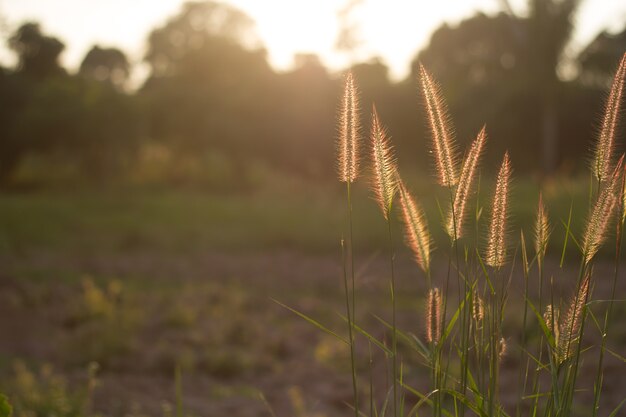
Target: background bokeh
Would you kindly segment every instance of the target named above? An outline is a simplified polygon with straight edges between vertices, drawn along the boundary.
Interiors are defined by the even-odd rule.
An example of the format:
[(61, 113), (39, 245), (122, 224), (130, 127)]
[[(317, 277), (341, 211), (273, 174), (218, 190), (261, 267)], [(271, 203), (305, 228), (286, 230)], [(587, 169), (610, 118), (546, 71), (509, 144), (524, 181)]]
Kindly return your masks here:
[[(423, 64), (440, 82), (461, 151), (486, 124), (489, 138), (480, 180), (486, 197), (503, 152), (509, 150), (515, 174), (512, 230), (530, 226), (540, 187), (556, 226), (550, 267), (557, 287), (568, 295), (577, 254), (574, 242), (561, 251), (565, 236), (559, 225), (572, 217), (572, 231), (580, 233), (587, 209), (589, 153), (613, 73), (626, 47), (626, 28), (600, 34), (574, 53), (570, 46), (582, 0), (528, 0), (527, 13), (516, 13), (502, 1), (497, 12), (480, 13), (434, 30), (426, 46), (416, 51), (406, 78), (392, 78), (383, 58), (358, 55), (358, 22), (343, 25), (335, 44), (351, 63), (341, 70), (331, 69), (314, 53), (297, 53), (290, 68), (275, 69), (268, 59), (268, 49), (257, 37), (253, 19), (229, 3), (209, 1), (187, 3), (147, 33), (142, 63), (146, 77), (133, 78), (134, 63), (120, 46), (92, 45), (76, 70), (65, 68), (61, 59), (66, 42), (37, 21), (4, 22), (6, 45), (14, 61), (0, 70), (0, 389), (13, 401), (17, 416), (171, 415), (176, 406), (177, 368), (188, 415), (263, 415), (271, 408), (281, 415), (340, 415), (351, 398), (346, 350), (272, 301), (272, 297), (332, 323), (342, 323), (334, 312), (341, 309), (340, 256), (339, 248), (345, 205), (335, 170), (336, 116), (344, 71), (352, 69), (360, 89), (363, 125), (368, 127), (372, 102), (390, 133), (409, 186), (422, 198), (436, 239), (444, 243), (437, 200), (443, 192), (432, 185), (432, 164), (427, 127), (417, 87), (418, 64)], [(386, 231), (364, 182), (355, 191), (355, 243), (359, 262), (358, 281), (364, 304), (373, 310), (359, 313), (364, 324), (376, 324), (370, 313), (386, 305), (384, 242)], [(418, 332), (424, 284), (398, 238), (402, 323)], [(623, 376), (618, 371), (607, 373), (606, 407), (619, 403)], [(617, 326), (611, 347), (623, 356), (626, 339), (624, 326)], [(506, 327), (513, 333), (521, 325), (513, 312)], [(623, 302), (615, 308), (616, 315), (626, 312)]]

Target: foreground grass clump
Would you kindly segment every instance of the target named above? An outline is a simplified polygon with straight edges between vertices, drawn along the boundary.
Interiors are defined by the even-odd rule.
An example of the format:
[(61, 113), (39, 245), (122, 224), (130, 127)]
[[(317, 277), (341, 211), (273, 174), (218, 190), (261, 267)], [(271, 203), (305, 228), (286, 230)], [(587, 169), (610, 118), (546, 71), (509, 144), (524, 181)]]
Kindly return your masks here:
[[(624, 156), (618, 157), (615, 152), (626, 70), (626, 53), (614, 77), (592, 158), (586, 217), (572, 219), (573, 200), (567, 217), (551, 218), (541, 192), (532, 199), (537, 202), (531, 229), (514, 230), (509, 220), (516, 203), (511, 187), (513, 169), (508, 153), (504, 154), (492, 192), (480, 190), (480, 159), (488, 140), (485, 126), (461, 159), (443, 96), (434, 78), (424, 67), (420, 67), (419, 80), (427, 120), (432, 132), (431, 151), (436, 169), (436, 180), (443, 192), (436, 193), (440, 219), (429, 219), (420, 202), (433, 196), (412, 194), (399, 172), (391, 141), (374, 106), (371, 117), (370, 174), (371, 190), (383, 216), (388, 236), (390, 321), (376, 316), (388, 331), (382, 341), (357, 320), (357, 310), (368, 308), (358, 303), (353, 218), (360, 208), (353, 209), (354, 184), (360, 177), (363, 160), (357, 84), (352, 74), (347, 75), (339, 119), (338, 157), (339, 179), (346, 184), (348, 229), (342, 242), (347, 339), (309, 317), (299, 314), (350, 347), (354, 417), (388, 415), (399, 416), (429, 414), (436, 416), (596, 416), (601, 409), (605, 355), (610, 354), (626, 361), (607, 346), (620, 264), (621, 245), (626, 209)], [(407, 244), (426, 282), (427, 293), (420, 296), (424, 299), (423, 334), (398, 329), (396, 318), (398, 292), (395, 259), (395, 213), (400, 215)], [(546, 276), (543, 261), (550, 250), (562, 265), (569, 246), (575, 248), (579, 261), (578, 275), (567, 277), (572, 294), (563, 298), (554, 285), (554, 275)], [(505, 357), (518, 357), (517, 392), (501, 392), (501, 368)], [(614, 245), (612, 277), (594, 275), (594, 264), (600, 249), (612, 240)], [(417, 357), (423, 375), (430, 375), (430, 389), (425, 391), (412, 386), (405, 373)], [(383, 351), (388, 372), (387, 383), (372, 378), (372, 349)], [(612, 280), (612, 294), (605, 300), (593, 298), (595, 280)], [(512, 329), (504, 326), (506, 315), (521, 315), (521, 335), (507, 334)], [(369, 374), (357, 365), (367, 360), (357, 356), (369, 348)], [(593, 374), (580, 379), (582, 362), (592, 363)], [(563, 234), (561, 248), (549, 245), (553, 234)], [(434, 263), (432, 253), (435, 236), (442, 261)], [(617, 416), (626, 398), (605, 415)], [(524, 284), (512, 286), (512, 280), (523, 276)], [(487, 205), (477, 196), (482, 194), (491, 195)], [(530, 291), (529, 282), (537, 282), (538, 291)], [(444, 234), (428, 225), (441, 224)], [(381, 403), (375, 392), (387, 392)], [(572, 225), (581, 224), (580, 236)], [(508, 291), (512, 288), (524, 288), (516, 293)], [(594, 330), (598, 337), (589, 343)], [(513, 304), (519, 311), (510, 311)]]
[(15, 417), (44, 416), (59, 416), (76, 417), (93, 415), (91, 411), (91, 396), (96, 384), (95, 374), (97, 369), (95, 364), (90, 365), (83, 388), (79, 390), (69, 390), (67, 380), (54, 372), (51, 366), (47, 365), (42, 367), (38, 373), (32, 372), (23, 362), (17, 362), (14, 366), (15, 376), (11, 386), (15, 393), (13, 397), (13, 402), (10, 409), (3, 409), (1, 405), (2, 396), (0, 394), (0, 415), (10, 417), (14, 411)]

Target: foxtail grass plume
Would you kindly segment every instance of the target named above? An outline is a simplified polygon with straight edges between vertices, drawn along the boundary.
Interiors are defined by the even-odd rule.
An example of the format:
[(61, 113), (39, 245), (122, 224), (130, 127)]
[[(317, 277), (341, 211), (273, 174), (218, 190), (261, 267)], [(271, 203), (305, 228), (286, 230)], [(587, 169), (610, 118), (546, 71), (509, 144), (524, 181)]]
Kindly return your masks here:
[(449, 213), (446, 225), (446, 230), (451, 239), (455, 240), (462, 237), (463, 228), (463, 224), (466, 218), (466, 209), (468, 200), (471, 193), (472, 185), (476, 176), (479, 162), (486, 139), (486, 130), (484, 126), (479, 133), (476, 139), (471, 146), (469, 151), (463, 163), (455, 196), (451, 212)]
[(535, 249), (539, 265), (545, 256), (545, 253), (547, 248), (550, 232), (550, 227), (547, 212), (543, 201), (542, 194), (540, 193), (534, 230), (535, 240)]
[(623, 224), (626, 219), (626, 166), (624, 166), (621, 178), (621, 183), (619, 189), (618, 198), (619, 210), (621, 215), (620, 220)]
[(359, 165), (360, 125), (358, 92), (352, 71), (346, 75), (339, 117), (339, 135), (337, 144), (338, 148), (338, 164), (339, 178), (341, 182), (354, 182), (358, 175)]
[(430, 253), (431, 239), (424, 213), (420, 205), (414, 199), (408, 191), (402, 181), (398, 179), (400, 201), (403, 221), (405, 226), (405, 239), (407, 244), (413, 253), (415, 261), (424, 272), (428, 272), (430, 267)]
[(588, 298), (590, 281), (590, 275), (587, 275), (582, 282), (578, 290), (573, 296), (567, 311), (560, 325), (560, 335), (557, 346), (558, 364), (562, 363), (568, 359), (572, 354), (574, 350), (574, 343), (579, 339), (579, 333), (582, 321), (583, 310)]
[(558, 346), (559, 344), (560, 329), (559, 328), (559, 310), (554, 308), (550, 303), (546, 308), (543, 317), (545, 323), (547, 327), (552, 333), (555, 341), (555, 345)]
[(502, 164), (497, 177), (496, 188), (493, 201), (491, 217), (491, 221), (488, 233), (488, 243), (485, 261), (487, 265), (498, 268), (504, 265), (506, 261), (506, 245), (507, 223), (509, 194), (511, 171), (511, 166), (508, 151), (504, 156)]
[(615, 138), (620, 115), (620, 111), (626, 74), (626, 52), (622, 57), (620, 64), (614, 78), (608, 99), (606, 104), (599, 137), (596, 144), (592, 169), (594, 174), (599, 181), (603, 181), (607, 180), (610, 174), (614, 148), (615, 148)]
[(498, 344), (498, 359), (501, 361), (504, 357), (506, 355), (507, 349), (507, 344), (506, 339), (502, 337), (499, 341)]
[(378, 203), (387, 221), (392, 208), (393, 200), (398, 189), (397, 172), (396, 162), (394, 153), (388, 137), (385, 130), (381, 124), (375, 107), (373, 106), (371, 135), (372, 143), (373, 189)]
[(474, 289), (473, 293), (472, 308), (472, 316), (478, 328), (482, 327), (482, 322), (484, 318), (484, 303), (482, 299), (479, 294), (477, 289)]
[(439, 288), (434, 288), (429, 291), (427, 302), (426, 321), (426, 340), (430, 343), (438, 343), (441, 337), (441, 312), (442, 300)]
[(457, 169), (458, 159), (446, 103), (443, 99), (439, 87), (436, 82), (420, 63), (419, 74), (419, 79), (428, 119), (432, 135), (432, 141), (438, 179), (439, 183), (443, 186), (450, 187), (454, 185), (458, 182), (458, 176)]
[(622, 184), (621, 179), (624, 157), (622, 156), (607, 181), (603, 184), (591, 213), (588, 217), (582, 243), (582, 250), (585, 263), (589, 263), (599, 249), (606, 238), (608, 227), (616, 208), (618, 202), (616, 196), (619, 195), (619, 188)]

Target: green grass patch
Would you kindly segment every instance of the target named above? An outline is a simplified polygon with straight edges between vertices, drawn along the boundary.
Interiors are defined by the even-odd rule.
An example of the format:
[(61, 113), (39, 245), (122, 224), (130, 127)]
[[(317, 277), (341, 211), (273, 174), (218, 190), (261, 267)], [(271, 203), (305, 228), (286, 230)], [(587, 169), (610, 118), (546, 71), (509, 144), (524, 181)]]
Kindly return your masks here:
[[(0, 253), (11, 255), (33, 251), (66, 252), (80, 254), (154, 250), (172, 252), (218, 249), (231, 251), (285, 248), (325, 252), (338, 250), (340, 236), (334, 236), (343, 221), (345, 202), (341, 186), (298, 183), (280, 190), (265, 189), (247, 193), (213, 195), (196, 190), (147, 189), (94, 191), (45, 191), (29, 193), (0, 195)], [(571, 203), (573, 208), (573, 231), (580, 232), (587, 212), (588, 178), (573, 180), (556, 180), (543, 186), (545, 199), (555, 226), (553, 237), (553, 247), (561, 247), (564, 237), (564, 230), (559, 221), (566, 222)], [(358, 185), (354, 193), (354, 213), (355, 245), (361, 249), (379, 248), (386, 243), (386, 224), (379, 218), (376, 205), (365, 185)], [(407, 179), (407, 184), (423, 205), (435, 240), (439, 242), (445, 241), (438, 204), (446, 207), (448, 197), (442, 188), (431, 185), (430, 179), (415, 175)], [(539, 186), (535, 180), (518, 177), (514, 183), (512, 203), (512, 232), (522, 227), (528, 235), (531, 231)], [(491, 183), (483, 181), (478, 195), (479, 207), (488, 206), (493, 187)], [(478, 222), (483, 222), (487, 213), (485, 208)], [(469, 234), (468, 239), (485, 238)]]

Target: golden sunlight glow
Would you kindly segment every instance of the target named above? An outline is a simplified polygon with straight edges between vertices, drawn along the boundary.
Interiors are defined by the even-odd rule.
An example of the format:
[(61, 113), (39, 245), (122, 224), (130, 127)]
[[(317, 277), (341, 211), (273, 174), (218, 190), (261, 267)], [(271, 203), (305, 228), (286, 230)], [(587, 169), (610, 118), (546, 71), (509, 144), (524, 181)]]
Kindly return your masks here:
[(299, 52), (314, 53), (323, 58), (326, 64), (335, 69), (343, 67), (351, 60), (362, 60), (374, 56), (382, 57), (391, 68), (392, 75), (396, 77), (405, 75), (410, 61), (419, 49), (427, 43), (429, 35), (445, 20), (456, 21), (471, 14), (478, 7), (487, 12), (495, 12), (499, 6), (497, 0), (473, 0), (467, 1), (443, 0), (426, 5), (421, 2), (415, 2), (399, 0), (372, 0), (352, 1), (355, 5), (348, 16), (349, 24), (354, 25), (357, 47), (349, 53), (337, 51), (335, 47), (339, 30), (339, 13), (350, 0), (339, 1), (333, 0), (301, 1), (267, 0), (262, 1), (248, 0), (231, 0), (231, 3), (245, 11), (256, 20), (259, 35), (268, 49), (270, 60), (275, 67), (286, 70), (292, 63), (294, 54)]
[[(292, 65), (294, 53), (316, 53), (331, 70), (343, 69), (351, 60), (362, 60), (377, 56), (382, 58), (390, 68), (391, 76), (398, 79), (407, 75), (410, 61), (420, 49), (426, 45), (431, 33), (445, 21), (455, 23), (479, 10), (486, 13), (495, 13), (502, 9), (501, 0), (441, 0), (434, 2), (399, 0), (222, 0), (242, 10), (256, 21), (257, 32), (267, 50), (270, 63), (279, 70), (286, 70)], [(63, 59), (67, 67), (77, 67), (88, 49), (95, 43), (107, 46), (116, 46), (126, 51), (134, 62), (140, 62), (149, 31), (165, 22), (168, 17), (174, 15), (186, 0), (117, 0), (87, 2), (79, 0), (24, 0), (16, 1), (0, 0), (0, 11), (10, 30), (26, 20), (41, 22), (45, 31), (59, 37), (67, 44)], [(612, 0), (583, 1), (574, 45), (584, 45), (605, 27), (620, 28), (626, 15), (626, 5)], [(357, 48), (349, 53), (336, 51), (339, 21), (338, 12), (350, 3), (355, 5), (349, 15), (349, 22), (356, 30)], [(517, 14), (524, 14), (526, 0), (509, 0)], [(3, 45), (0, 49), (0, 59), (6, 63), (12, 56)]]
[(272, 63), (279, 68), (288, 68), (292, 63), (294, 53), (301, 52), (322, 55), (332, 50), (336, 35), (336, 18), (337, 2), (328, 0), (308, 1), (257, 1), (235, 0), (231, 2), (245, 11), (256, 20), (257, 31), (268, 51)]

